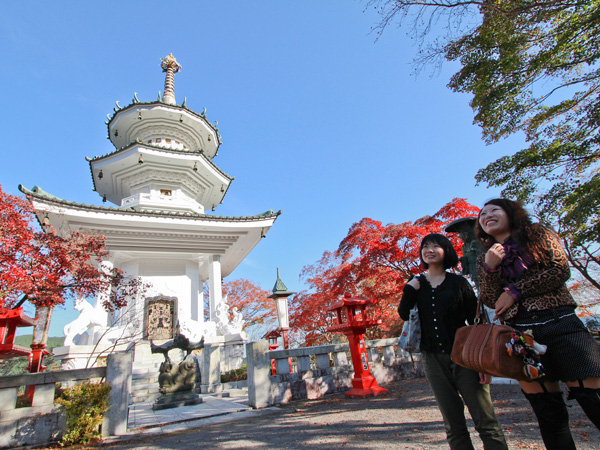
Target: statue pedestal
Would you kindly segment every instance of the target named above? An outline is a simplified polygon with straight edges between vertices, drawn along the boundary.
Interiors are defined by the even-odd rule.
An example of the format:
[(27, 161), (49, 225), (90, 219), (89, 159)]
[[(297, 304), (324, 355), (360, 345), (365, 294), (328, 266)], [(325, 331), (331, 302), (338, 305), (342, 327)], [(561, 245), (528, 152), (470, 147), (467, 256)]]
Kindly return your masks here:
[(176, 392), (178, 393), (165, 394), (156, 400), (152, 406), (152, 410), (159, 410), (192, 405), (199, 404), (203, 402), (202, 398), (198, 394), (191, 392)]

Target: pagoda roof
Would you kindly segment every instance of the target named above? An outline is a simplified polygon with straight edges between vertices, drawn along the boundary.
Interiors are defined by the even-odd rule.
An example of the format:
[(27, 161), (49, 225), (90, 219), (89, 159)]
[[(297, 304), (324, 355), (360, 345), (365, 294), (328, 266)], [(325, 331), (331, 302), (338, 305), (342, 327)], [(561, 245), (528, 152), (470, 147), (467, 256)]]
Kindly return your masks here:
[(206, 117), (206, 107), (202, 113), (198, 113), (188, 108), (186, 104), (186, 98), (181, 105), (165, 103), (160, 97), (156, 101), (148, 102), (142, 102), (137, 99), (137, 94), (134, 93), (134, 98), (131, 104), (121, 108), (117, 101), (117, 105), (112, 116), (108, 115), (106, 123), (110, 135), (110, 128), (113, 120), (122, 113), (140, 106), (159, 106), (176, 110), (184, 111), (203, 121), (214, 131), (218, 138), (217, 147), (217, 152), (221, 142), (221, 137), (218, 132), (219, 130), (216, 126), (210, 123)]
[(50, 194), (37, 186), (30, 190), (19, 184), (19, 189), (24, 195), (51, 203), (67, 206), (71, 208), (88, 211), (109, 212), (119, 214), (136, 216), (155, 217), (190, 219), (198, 219), (212, 221), (229, 221), (246, 222), (278, 217), (283, 212), (280, 210), (275, 212), (271, 209), (259, 214), (248, 216), (221, 216), (191, 212), (178, 212), (159, 210), (145, 210), (143, 211), (135, 210), (130, 207), (107, 207), (69, 201), (60, 198)]
[(277, 268), (277, 279), (271, 294), (272, 295), (267, 298), (275, 298), (285, 296), (289, 296), (293, 294), (294, 294), (294, 292), (290, 292), (280, 277), (279, 268)]
[[(236, 178), (224, 172), (209, 158), (201, 151), (191, 151), (165, 148), (160, 146), (145, 143), (138, 141), (134, 141), (127, 145), (114, 151), (99, 156), (87, 157), (86, 158), (90, 166), (90, 173), (92, 177), (94, 188), (92, 189), (96, 190), (96, 179), (93, 172), (93, 163), (125, 152), (135, 146), (146, 148), (155, 151), (163, 153), (179, 155), (191, 155), (202, 158), (205, 161), (220, 174), (231, 181), (232, 181)], [(228, 183), (226, 191), (230, 188)], [(225, 197), (226, 192), (223, 195)]]

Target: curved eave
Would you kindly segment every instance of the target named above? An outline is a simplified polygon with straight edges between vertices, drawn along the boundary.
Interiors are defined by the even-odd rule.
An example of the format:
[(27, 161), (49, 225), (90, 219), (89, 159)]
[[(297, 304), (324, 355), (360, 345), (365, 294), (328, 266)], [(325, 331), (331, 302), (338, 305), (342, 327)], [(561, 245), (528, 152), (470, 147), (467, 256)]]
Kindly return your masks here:
[(107, 127), (108, 136), (110, 136), (110, 131), (111, 123), (121, 114), (140, 106), (159, 106), (178, 111), (184, 111), (190, 114), (196, 118), (203, 121), (208, 126), (211, 128), (217, 137), (217, 145), (215, 155), (217, 155), (221, 144), (221, 135), (218, 133), (219, 129), (215, 127), (215, 125), (211, 124), (206, 117), (205, 113), (200, 114), (190, 109), (185, 104), (185, 100), (182, 105), (172, 105), (159, 100), (151, 102), (140, 102), (135, 97), (132, 103), (122, 108), (117, 107), (113, 109), (113, 115), (108, 117), (108, 119), (105, 123)]
[(95, 156), (92, 158), (86, 157), (86, 161), (88, 161), (93, 184), (93, 190), (97, 191), (96, 180), (93, 171), (93, 163), (101, 161), (116, 156), (129, 150), (133, 147), (136, 146), (158, 152), (187, 156), (191, 155), (201, 158), (218, 173), (229, 180), (226, 191), (223, 194), (223, 199), (227, 192), (231, 183), (235, 178), (222, 171), (211, 159), (207, 157), (201, 152), (196, 151), (192, 152), (188, 151), (172, 149), (168, 149), (158, 146), (143, 143), (137, 142), (133, 142), (126, 146), (112, 152), (99, 156)]
[(275, 220), (282, 213), (281, 209), (277, 212), (269, 210), (263, 213), (251, 216), (219, 216), (187, 212), (155, 211), (137, 211), (129, 208), (115, 207), (107, 207), (85, 204), (64, 200), (46, 193), (41, 194), (26, 188), (22, 185), (19, 185), (19, 189), (29, 200), (34, 199), (58, 206), (63, 206), (78, 210), (87, 211), (103, 212), (117, 214), (144, 217), (192, 219), (226, 222), (244, 222), (259, 221), (269, 219)]

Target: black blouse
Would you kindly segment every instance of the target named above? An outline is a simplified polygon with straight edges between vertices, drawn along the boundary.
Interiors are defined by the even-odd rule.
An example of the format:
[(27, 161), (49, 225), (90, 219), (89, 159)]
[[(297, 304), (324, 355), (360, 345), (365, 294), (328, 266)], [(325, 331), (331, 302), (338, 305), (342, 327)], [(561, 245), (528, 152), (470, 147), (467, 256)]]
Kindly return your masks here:
[(408, 320), (410, 311), (416, 304), (418, 308), (422, 334), (421, 341), (421, 350), (451, 354), (456, 330), (468, 323), (473, 324), (476, 312), (477, 298), (471, 286), (465, 278), (459, 275), (447, 272), (444, 281), (434, 289), (424, 275), (419, 277), (420, 289), (416, 290), (411, 286), (407, 285), (404, 287), (403, 294), (398, 310), (400, 317), (404, 320)]

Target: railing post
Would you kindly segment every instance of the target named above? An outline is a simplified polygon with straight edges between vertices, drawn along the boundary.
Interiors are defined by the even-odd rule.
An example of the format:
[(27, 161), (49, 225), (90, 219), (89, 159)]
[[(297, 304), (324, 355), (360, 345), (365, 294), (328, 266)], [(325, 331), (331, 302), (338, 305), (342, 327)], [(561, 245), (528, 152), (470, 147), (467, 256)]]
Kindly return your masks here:
[(272, 402), (270, 396), (271, 387), (270, 374), (271, 365), (270, 360), (267, 356), (268, 346), (268, 340), (246, 343), (247, 370), (248, 390), (248, 395), (249, 405), (255, 408), (262, 408), (270, 406)]
[(220, 380), (221, 370), (221, 346), (217, 345), (211, 345), (209, 344), (204, 347), (202, 351), (202, 360), (200, 361), (201, 383), (201, 389), (202, 393), (213, 393), (221, 388)]
[(107, 355), (106, 380), (111, 387), (109, 399), (109, 408), (105, 415), (102, 430), (103, 436), (115, 436), (127, 433), (129, 389), (131, 383), (132, 365), (132, 353), (128, 352), (126, 353), (115, 353)]
[(349, 365), (347, 356), (345, 351), (343, 352), (334, 352), (332, 355), (335, 367), (339, 368), (345, 366)]
[(382, 348), (383, 357), (384, 365), (388, 365), (389, 366), (393, 364), (395, 360), (396, 357), (394, 347), (393, 345), (387, 345)]
[(368, 348), (368, 356), (371, 363), (376, 364), (380, 363), (381, 361), (379, 350), (377, 347), (370, 347), (372, 348)]
[(51, 405), (54, 403), (55, 389), (55, 383), (51, 383), (49, 384), (37, 385), (35, 389), (33, 398), (32, 402), (32, 406), (36, 407), (37, 406)]
[(297, 359), (297, 369), (298, 373), (301, 373), (306, 372), (310, 370), (310, 357), (308, 356), (298, 356)]
[(287, 357), (285, 358), (279, 358), (275, 360), (276, 365), (277, 375), (283, 375), (290, 374), (290, 363), (288, 358)]
[(324, 370), (326, 370), (330, 368), (330, 364), (329, 355), (328, 353), (321, 353), (316, 355), (316, 363), (317, 369)]
[(11, 410), (15, 409), (16, 405), (18, 388), (14, 387), (4, 388), (0, 389), (0, 411), (4, 411)]

